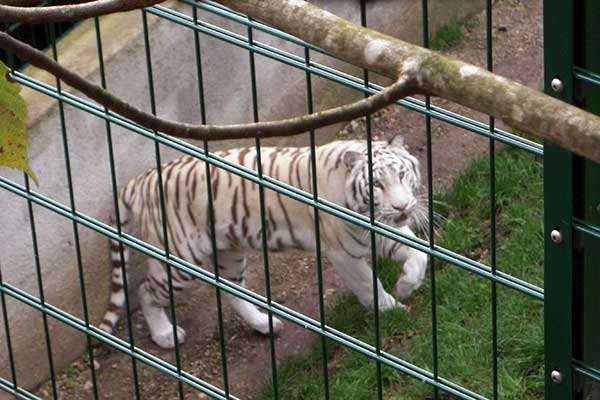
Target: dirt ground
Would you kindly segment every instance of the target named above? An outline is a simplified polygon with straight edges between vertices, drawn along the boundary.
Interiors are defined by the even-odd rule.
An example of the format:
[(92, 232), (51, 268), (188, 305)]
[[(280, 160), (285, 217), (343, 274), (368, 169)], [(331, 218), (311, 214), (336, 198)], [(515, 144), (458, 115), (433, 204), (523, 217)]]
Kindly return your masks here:
[[(543, 66), (542, 19), (541, 0), (499, 0), (494, 4), (493, 24), (494, 46), (494, 71), (538, 89), (542, 88)], [(222, 388), (222, 377), (215, 293), (207, 284), (198, 284), (195, 288), (176, 299), (177, 317), (188, 331), (187, 341), (181, 348), (181, 369)], [(228, 374), (231, 393), (243, 399), (253, 399), (270, 376), (270, 354), (268, 338), (255, 333), (246, 326), (224, 306), (224, 319)], [(318, 319), (318, 301), (316, 263), (314, 255), (295, 251), (270, 254), (272, 292), (274, 300), (299, 312)], [(432, 119), (432, 128), (434, 192), (444, 191), (472, 159), (487, 154), (489, 139)], [(423, 176), (426, 177), (425, 118), (420, 114), (398, 107), (391, 107), (373, 115), (373, 134), (375, 138), (387, 138), (395, 134), (403, 134), (411, 150), (421, 161)], [(125, 399), (133, 397), (133, 390), (130, 358), (115, 350), (100, 347), (95, 358), (100, 399)], [(449, 51), (450, 55), (480, 66), (485, 66), (485, 15), (474, 16), (465, 33), (467, 38), (462, 45)], [(90, 376), (86, 360), (82, 359), (60, 374), (57, 380), (61, 399), (85, 399), (92, 398)], [(285, 322), (283, 333), (275, 339), (276, 354), (278, 362), (317, 346), (318, 337), (289, 322)], [(177, 384), (170, 378), (138, 362), (138, 376), (142, 398), (163, 399), (177, 398)], [(137, 346), (170, 362), (176, 361), (173, 352), (162, 350), (152, 343), (141, 313), (137, 312), (133, 316), (135, 341)], [(324, 260), (325, 303), (331, 304), (333, 299), (344, 290), (339, 279), (328, 262)], [(252, 255), (247, 283), (250, 289), (264, 293), (264, 281), (262, 255)], [(433, 99), (431, 103), (486, 123), (488, 117), (463, 108), (445, 100)], [(339, 136), (343, 138), (364, 137), (364, 121), (352, 122)], [(50, 385), (45, 383), (36, 393), (44, 398), (51, 398)], [(185, 399), (199, 399), (207, 397), (185, 388)], [(119, 335), (126, 337), (126, 325), (121, 321)]]

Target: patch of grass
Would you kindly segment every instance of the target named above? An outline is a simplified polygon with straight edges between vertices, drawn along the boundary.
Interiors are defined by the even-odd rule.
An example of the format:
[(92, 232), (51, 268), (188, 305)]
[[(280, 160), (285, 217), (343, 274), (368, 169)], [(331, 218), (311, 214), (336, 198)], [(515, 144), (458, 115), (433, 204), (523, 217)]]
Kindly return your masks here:
[[(492, 390), (492, 329), (491, 282), (455, 266), (435, 260), (438, 367), (440, 376), (490, 398)], [(538, 285), (543, 283), (543, 246), (542, 225), (543, 199), (541, 162), (533, 156), (514, 150), (506, 150), (496, 153), (497, 248), (497, 269)], [(515, 399), (535, 399), (543, 397), (543, 303), (501, 285), (497, 285), (498, 388), (500, 398)], [(446, 205), (447, 222), (437, 244), (489, 265), (490, 217), (489, 194), (489, 160), (476, 161), (456, 182), (454, 190), (440, 198)], [(409, 300), (410, 313), (397, 310), (382, 313), (380, 322), (381, 342), (384, 350), (429, 371), (433, 368), (432, 358), (431, 281), (427, 281)], [(332, 341), (327, 341), (330, 398), (359, 399), (374, 399), (377, 393), (376, 365), (373, 361)], [(283, 363), (278, 369), (279, 398), (292, 399), (315, 399), (323, 397), (322, 349), (318, 346), (309, 353)], [(372, 312), (363, 308), (352, 295), (341, 298), (328, 313), (328, 325), (368, 343), (374, 343), (374, 324)], [(386, 399), (428, 399), (433, 397), (432, 387), (382, 365), (382, 382)], [(401, 267), (387, 260), (380, 260), (381, 279), (388, 290), (392, 288)], [(272, 388), (269, 384), (260, 398), (272, 398)], [(440, 398), (452, 398), (442, 392)]]
[(71, 378), (78, 376), (80, 372), (78, 369), (73, 366), (67, 366), (63, 371), (63, 373), (66, 377)]
[(447, 24), (440, 27), (434, 36), (430, 41), (430, 48), (434, 50), (441, 51), (447, 50), (455, 47), (459, 45), (464, 41), (465, 37), (463, 29), (464, 24), (454, 21), (452, 21)]

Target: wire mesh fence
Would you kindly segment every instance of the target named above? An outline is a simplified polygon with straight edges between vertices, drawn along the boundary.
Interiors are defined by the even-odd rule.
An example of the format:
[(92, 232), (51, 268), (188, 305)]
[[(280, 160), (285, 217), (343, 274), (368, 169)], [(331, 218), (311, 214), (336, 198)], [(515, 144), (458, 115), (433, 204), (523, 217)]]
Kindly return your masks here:
[[(62, 146), (60, 152), (66, 177), (65, 196), (60, 199), (51, 198), (31, 187), (27, 176), (20, 182), (0, 175), (0, 188), (21, 198), (26, 203), (38, 293), (28, 292), (0, 275), (0, 290), (9, 375), (0, 377), (0, 388), (21, 398), (38, 398), (39, 394), (20, 385), (11, 343), (11, 321), (7, 307), (10, 299), (40, 311), (43, 325), (50, 386), (47, 397), (60, 399), (52, 348), (52, 331), (48, 327), (49, 317), (85, 335), (91, 397), (100, 398), (103, 389), (96, 376), (93, 341), (101, 342), (130, 359), (130, 371), (118, 371), (131, 376), (128, 395), (141, 399), (145, 367), (156, 369), (176, 382), (176, 396), (182, 399), (197, 391), (215, 399), (239, 398), (231, 387), (229, 347), (232, 338), (226, 335), (226, 323), (222, 314), (222, 297), (232, 295), (260, 308), (268, 314), (268, 334), (264, 341), (268, 344), (271, 393), (273, 398), (286, 398), (275, 333), (275, 318), (280, 318), (318, 336), (320, 358), (317, 364), (321, 397), (332, 398), (332, 379), (337, 378), (333, 357), (340, 347), (361, 356), (362, 362), (372, 364), (376, 383), (371, 398), (387, 399), (391, 392), (387, 386), (389, 371), (396, 371), (428, 387), (431, 398), (494, 399), (502, 397), (503, 384), (499, 376), (503, 368), (501, 349), (505, 340), (499, 318), (502, 306), (497, 299), (506, 293), (527, 298), (540, 309), (545, 297), (541, 281), (499, 268), (497, 251), (506, 232), (498, 228), (498, 210), (504, 206), (498, 203), (496, 160), (498, 143), (535, 157), (544, 156), (544, 147), (533, 140), (498, 127), (492, 117), (482, 121), (464, 116), (437, 105), (429, 97), (403, 99), (395, 105), (423, 115), (426, 161), (425, 198), (428, 220), (423, 240), (378, 220), (374, 197), (369, 195), (368, 209), (362, 214), (322, 197), (317, 177), (324, 172), (318, 168), (316, 132), (309, 132), (309, 188), (276, 178), (272, 172), (263, 170), (263, 143), (257, 139), (254, 148), (257, 160), (254, 169), (234, 162), (223, 153), (212, 152), (209, 143), (193, 144), (145, 129), (61, 87), (61, 83), (47, 84), (15, 68), (10, 76), (17, 82), (57, 101)], [(325, 215), (365, 229), (370, 246), (371, 281), (376, 282), (381, 276), (382, 254), (378, 254), (376, 241), (383, 237), (426, 254), (429, 262), (428, 288), (429, 342), (430, 362), (422, 366), (391, 350), (381, 332), (390, 319), (376, 305), (371, 309), (370, 335), (357, 337), (329, 323), (323, 272), (321, 227)], [(313, 59), (323, 51), (282, 32), (210, 1), (185, 1), (186, 9), (156, 6), (140, 11), (145, 60), (139, 60), (140, 71), (144, 61), (150, 112), (157, 114), (156, 80), (164, 78), (153, 73), (153, 63), (164, 61), (153, 58), (149, 18), (159, 19), (189, 31), (191, 43), (184, 51), (194, 51), (198, 102), (195, 106), (201, 123), (208, 121), (203, 67), (203, 41), (215, 39), (246, 52), (252, 119), (259, 121), (260, 110), (257, 57), (272, 60), (305, 73), (305, 96), (307, 113), (314, 112), (313, 79), (325, 79), (368, 96), (382, 90), (382, 86), (373, 82), (367, 70), (352, 75)], [(484, 200), (487, 205), (486, 225), (480, 230), (479, 247), (485, 250), (486, 256), (468, 254), (438, 243), (435, 230), (436, 208), (432, 123), (448, 124), (489, 140), (486, 171), (488, 184)], [(318, 299), (316, 317), (307, 316), (275, 298), (271, 287), (274, 265), (270, 264), (268, 229), (269, 210), (265, 199), (271, 193), (311, 208)], [(240, 282), (221, 276), (216, 229), (219, 219), (214, 210), (223, 204), (212, 202), (216, 195), (211, 178), (216, 170), (237, 177), (257, 190), (261, 237), (254, 246), (262, 252), (264, 288), (262, 294), (246, 289)], [(485, 300), (487, 333), (484, 341), (474, 341), (487, 354), (485, 366), (469, 364), (458, 374), (467, 377), (471, 367), (485, 368), (488, 382), (482, 385), (447, 378), (451, 367), (444, 359), (447, 337), (440, 331), (438, 275), (443, 264), (489, 289)], [(204, 163), (212, 269), (186, 258), (172, 246), (165, 178), (163, 156), (166, 148)], [(114, 127), (122, 128), (152, 144), (161, 219), (161, 244), (145, 242), (122, 227), (118, 194), (125, 184), (117, 170), (114, 152)], [(116, 223), (109, 224), (78, 209), (70, 159), (75, 150), (69, 147), (69, 125), (65, 118), (65, 107), (88, 113), (103, 122), (110, 179), (105, 191), (112, 191), (112, 211)], [(126, 247), (165, 266), (174, 349), (172, 354), (158, 353), (137, 344), (127, 277), (125, 271)], [(214, 288), (214, 304), (217, 310), (216, 341), (220, 359), (219, 374), (211, 380), (187, 371), (183, 361), (186, 348), (179, 346), (181, 332), (174, 328), (181, 315), (177, 314), (174, 277), (186, 274)], [(125, 292), (125, 334), (107, 334), (89, 317), (86, 291), (93, 282), (86, 281), (80, 238), (82, 230), (118, 242), (119, 266)], [(36, 215), (42, 208), (72, 223), (72, 245), (78, 278), (81, 311), (69, 312), (47, 302), (39, 255)], [(493, 71), (493, 8), (491, 0), (485, 0), (486, 67)], [(105, 70), (101, 19), (93, 21), (101, 86), (110, 89), (109, 76)], [(372, 117), (366, 117), (364, 121), (368, 161), (367, 193), (374, 193)], [(423, 46), (430, 47), (428, 0), (421, 3)], [(290, 53), (256, 38), (257, 33), (296, 45), (299, 50)], [(591, 379), (598, 379), (598, 370), (578, 360), (574, 370)], [(574, 73), (577, 79), (597, 85), (599, 78), (593, 71), (580, 68)], [(202, 20), (209, 13), (235, 24), (235, 29), (227, 29)], [(51, 55), (58, 60), (55, 29), (51, 24), (47, 26)], [(366, 1), (359, 1), (360, 24), (370, 26)], [(582, 221), (574, 226), (576, 231), (595, 232), (599, 229)], [(373, 289), (373, 305), (379, 304), (380, 291)]]

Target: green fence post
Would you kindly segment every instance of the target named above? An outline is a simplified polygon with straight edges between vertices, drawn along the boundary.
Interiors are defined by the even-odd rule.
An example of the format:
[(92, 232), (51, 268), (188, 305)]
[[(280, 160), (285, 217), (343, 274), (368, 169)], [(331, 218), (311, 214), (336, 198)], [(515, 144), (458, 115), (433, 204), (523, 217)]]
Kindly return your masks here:
[[(544, 308), (545, 352), (545, 400), (571, 400), (572, 316), (572, 236), (573, 184), (572, 180), (573, 157), (571, 153), (553, 145), (546, 145), (544, 151), (544, 192), (545, 254), (544, 271), (545, 287)], [(545, 76), (545, 92), (571, 104), (573, 100), (572, 64), (574, 57), (574, 29), (574, 6), (572, 0), (546, 0), (544, 4)]]
[[(600, 271), (597, 267), (600, 251), (600, 165), (548, 145), (545, 151), (545, 199), (546, 245), (545, 268), (546, 399), (600, 399), (600, 346), (598, 341), (600, 326), (597, 317), (600, 300), (597, 289), (600, 285)], [(575, 3), (570, 1), (546, 1), (544, 5), (545, 39), (546, 91), (564, 100), (596, 113), (600, 112), (600, 29), (596, 24), (600, 18), (600, 0), (583, 0)]]

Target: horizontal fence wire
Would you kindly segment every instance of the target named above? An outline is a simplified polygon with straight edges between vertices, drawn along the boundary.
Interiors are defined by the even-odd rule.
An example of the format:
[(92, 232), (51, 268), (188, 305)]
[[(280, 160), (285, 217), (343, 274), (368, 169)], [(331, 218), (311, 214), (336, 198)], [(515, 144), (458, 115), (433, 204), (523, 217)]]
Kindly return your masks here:
[(576, 232), (584, 234), (596, 239), (600, 239), (600, 227), (594, 224), (584, 220), (577, 218), (573, 218), (573, 227)]
[[(434, 244), (433, 235), (427, 240), (406, 236), (394, 228), (375, 221), (372, 211), (373, 206), (371, 197), (371, 216), (365, 216), (318, 197), (315, 180), (312, 194), (242, 166), (238, 165), (209, 152), (207, 144), (202, 149), (184, 141), (151, 131), (117, 115), (94, 103), (55, 87), (32, 78), (21, 72), (13, 71), (10, 75), (16, 82), (104, 120), (110, 138), (110, 125), (114, 124), (153, 141), (156, 147), (157, 165), (160, 165), (159, 146), (163, 145), (204, 161), (207, 168), (219, 168), (258, 185), (261, 191), (267, 189), (313, 207), (316, 225), (319, 211), (329, 214), (370, 231), (373, 239), (378, 234), (428, 254), (433, 265), (434, 260), (444, 261), (488, 280), (494, 285), (499, 284), (539, 300), (544, 300), (544, 289), (495, 269), (495, 261), (489, 266)], [(281, 317), (309, 331), (320, 335), (324, 353), (326, 339), (332, 340), (375, 361), (378, 367), (385, 365), (432, 386), (436, 391), (440, 390), (461, 399), (485, 399), (485, 397), (441, 377), (435, 367), (433, 373), (380, 349), (378, 334), (373, 346), (330, 327), (324, 321), (322, 280), (320, 262), (318, 270), (319, 278), (320, 311), (319, 322), (271, 300), (268, 285), (268, 253), (264, 250), (267, 296), (262, 296), (218, 276), (218, 271), (211, 272), (179, 258), (169, 252), (153, 246), (137, 238), (74, 209), (74, 202), (67, 206), (8, 179), (0, 176), (0, 187), (27, 200), (28, 204), (36, 204), (72, 221), (75, 233), (80, 225), (120, 243), (120, 248), (127, 246), (166, 265), (168, 271), (174, 268), (215, 287), (218, 297), (221, 290), (254, 304), (268, 313), (272, 333), (272, 315)], [(192, 17), (162, 6), (156, 6), (143, 10), (144, 17), (148, 13), (189, 28), (197, 35), (202, 33), (248, 50), (252, 61), (253, 54), (259, 54), (306, 72), (310, 113), (313, 107), (310, 98), (310, 76), (318, 76), (371, 95), (380, 91), (384, 87), (368, 82), (367, 71), (361, 79), (310, 60), (309, 51), (331, 55), (294, 37), (209, 1), (199, 3), (183, 0), (194, 8)], [(139, 362), (154, 368), (178, 381), (180, 397), (183, 397), (182, 383), (214, 398), (237, 398), (229, 392), (226, 384), (224, 390), (192, 375), (181, 368), (177, 352), (175, 365), (154, 356), (135, 346), (132, 341), (120, 339), (89, 324), (86, 317), (82, 320), (11, 284), (0, 280), (0, 292), (33, 308), (86, 334), (89, 339), (94, 338), (131, 357), (135, 380), (135, 364)], [(491, 143), (497, 141), (537, 155), (543, 155), (543, 146), (513, 133), (496, 128), (492, 119), (488, 125), (432, 105), (428, 97), (423, 101), (408, 97), (396, 104), (425, 115), (428, 122), (433, 118), (489, 138)], [(298, 56), (254, 40), (251, 32), (255, 29), (304, 47), (304, 56)], [(199, 20), (195, 12), (200, 9), (229, 19), (247, 27), (248, 36), (241, 35)], [(0, 387), (20, 398), (39, 398), (6, 379), (0, 377)], [(220, 338), (225, 382), (227, 382), (222, 326), (220, 322)], [(428, 132), (429, 188), (431, 198), (431, 145), (429, 128)], [(597, 82), (597, 76), (583, 70), (578, 72), (583, 80)], [(598, 374), (597, 370), (577, 364), (576, 370), (583, 374)], [(273, 379), (277, 382), (274, 342), (271, 335)], [(581, 231), (600, 231), (598, 227), (590, 227), (581, 222)], [(322, 372), (326, 383), (328, 373), (325, 359)], [(314, 157), (314, 132), (311, 132), (312, 157)], [(254, 114), (257, 121), (256, 93), (254, 93)], [(435, 330), (435, 306), (432, 310), (432, 324)], [(155, 112), (154, 97), (151, 91), (152, 112)], [(175, 318), (173, 299), (170, 291), (172, 314)], [(111, 161), (111, 172), (114, 186), (114, 166)], [(152, 72), (148, 63), (151, 90)], [(147, 51), (149, 42), (145, 28)], [(494, 399), (497, 385), (494, 381)], [(374, 280), (378, 277), (374, 267)], [(435, 296), (435, 283), (431, 292)], [(434, 350), (434, 363), (438, 356)], [(381, 387), (379, 397), (384, 397)], [(430, 214), (434, 211), (430, 202)], [(373, 266), (377, 262), (373, 254)], [(132, 335), (129, 321), (130, 339)]]
[[(225, 399), (224, 392), (220, 389), (184, 371), (179, 374), (176, 367), (164, 360), (136, 347), (131, 351), (129, 342), (109, 334), (92, 325), (86, 325), (85, 321), (70, 314), (59, 308), (47, 303), (43, 303), (36, 297), (8, 283), (3, 283), (0, 287), (1, 292), (33, 308), (38, 310), (59, 321), (83, 333), (88, 337), (98, 340), (121, 352), (131, 356), (147, 365), (156, 369), (162, 373), (172, 377), (214, 398), (221, 399)], [(230, 396), (231, 400), (236, 397)]]
[[(205, 157), (202, 151), (184, 142), (167, 137), (156, 136), (155, 140), (199, 158), (224, 169), (232, 168), (230, 172), (235, 173), (246, 179), (252, 180), (271, 189), (304, 202), (324, 211), (393, 239), (398, 240), (410, 246), (428, 252), (432, 255), (445, 260), (465, 269), (532, 296), (539, 299), (543, 299), (543, 290), (527, 283), (507, 275), (503, 277), (500, 273), (495, 278), (489, 271), (489, 267), (476, 263), (469, 259), (439, 247), (430, 250), (416, 239), (404, 237), (400, 234), (394, 234), (391, 228), (378, 223), (374, 226), (370, 226), (363, 216), (346, 212), (338, 206), (322, 200), (316, 202), (312, 199), (307, 199), (310, 195), (267, 177), (260, 179), (255, 175), (254, 171), (230, 165), (224, 160), (219, 160), (217, 156)], [(113, 229), (98, 222), (80, 213), (72, 213), (70, 209), (62, 205), (34, 192), (27, 193), (23, 188), (4, 178), (0, 178), (0, 187), (4, 188), (29, 199), (35, 203), (46, 207), (110, 237), (120, 240), (125, 244), (150, 256), (164, 257), (161, 251), (154, 255), (144, 251), (142, 247), (135, 247), (141, 242), (134, 238), (127, 239), (127, 234), (120, 237)], [(139, 130), (144, 135), (154, 135), (144, 130), (122, 119), (112, 115), (106, 115), (102, 109), (92, 104), (85, 104), (83, 100), (75, 101), (75, 96), (53, 93), (56, 97), (60, 96), (65, 103), (83, 107), (110, 121)], [(298, 318), (297, 313), (291, 313), (286, 316), (284, 312), (289, 311), (275, 303), (271, 309), (266, 304), (253, 303), (258, 306), (271, 311), (308, 329), (312, 325), (319, 324), (314, 321)], [(441, 379), (438, 387), (444, 391), (457, 390)], [(21, 80), (25, 84), (29, 82), (21, 73), (15, 73), (15, 80)], [(404, 371), (417, 379), (428, 381), (420, 372), (414, 375)], [(399, 361), (395, 357), (382, 353), (382, 359)], [(329, 336), (330, 328), (320, 332), (318, 328), (313, 327), (314, 331)], [(226, 290), (230, 288), (230, 293), (241, 296), (225, 284), (221, 288)], [(346, 337), (349, 345), (356, 345), (351, 338)], [(38, 87), (52, 91), (51, 87), (41, 85)], [(367, 355), (377, 357), (367, 350)], [(298, 197), (299, 192), (306, 197)], [(196, 277), (202, 280), (201, 276), (192, 274)], [(189, 274), (191, 270), (183, 270)], [(431, 377), (431, 384), (435, 383)]]
[(22, 399), (41, 400), (41, 398), (26, 390), (18, 386), (15, 388), (12, 382), (0, 376), (0, 389), (10, 394), (14, 395), (17, 399)]
[(573, 360), (573, 370), (577, 373), (582, 375), (596, 382), (600, 383), (600, 370), (587, 365), (583, 362), (578, 360)]
[[(491, 273), (491, 267), (439, 246), (429, 250), (429, 243), (422, 239), (406, 236), (395, 229), (379, 222), (372, 226), (369, 222), (368, 218), (324, 199), (313, 200), (312, 195), (293, 186), (285, 184), (267, 176), (259, 177), (255, 171), (231, 162), (213, 154), (208, 157), (204, 154), (203, 150), (187, 142), (160, 133), (155, 136), (153, 132), (111, 112), (105, 113), (102, 107), (98, 105), (63, 91), (59, 93), (51, 86), (27, 76), (19, 72), (13, 72), (10, 77), (17, 82), (52, 97), (59, 98), (66, 103), (91, 114), (175, 149), (186, 155), (190, 155), (241, 177), (328, 213), (369, 230), (373, 230), (380, 235), (395, 240), (457, 266), (475, 274), (482, 276), (543, 301), (543, 289), (537, 286), (500, 271), (494, 277)], [(6, 183), (6, 179), (1, 180)]]
[[(313, 61), (307, 66), (303, 57), (298, 56), (255, 40), (250, 44), (247, 37), (202, 21), (195, 25), (191, 17), (171, 9), (161, 6), (154, 6), (146, 10), (150, 13), (178, 24), (201, 32), (213, 37), (301, 70), (308, 71), (312, 74), (369, 94), (373, 94), (383, 90), (382, 86), (372, 83), (365, 86), (362, 79), (342, 72)], [(413, 111), (429, 115), (433, 118), (467, 130), (537, 155), (543, 155), (543, 145), (501, 129), (495, 128), (491, 132), (489, 125), (433, 105), (428, 109), (423, 101), (408, 97), (395, 103)], [(292, 37), (282, 32), (255, 21), (246, 21), (244, 24), (271, 34), (276, 37), (288, 40), (292, 43), (312, 49), (318, 49), (307, 43)], [(225, 9), (219, 8), (213, 9), (204, 7), (207, 3), (190, 3), (226, 18), (238, 22), (239, 15)], [(322, 54), (331, 55), (319, 49)]]
[(578, 67), (574, 67), (574, 77), (579, 80), (593, 85), (600, 88), (600, 74)]
[[(212, 274), (174, 257), (168, 260), (164, 257), (161, 261), (206, 282), (286, 319), (306, 329), (336, 341), (342, 345), (404, 373), (423, 382), (431, 384), (462, 399), (483, 399), (485, 398), (445, 379), (435, 382), (430, 372), (383, 351), (378, 356), (374, 347), (327, 326), (321, 330), (319, 322), (278, 304), (274, 302), (269, 305), (265, 298), (229, 282), (222, 280), (218, 282), (207, 277)], [(198, 378), (184, 371), (178, 372), (177, 368), (171, 364), (136, 347), (131, 351), (129, 343), (93, 326), (87, 326), (84, 321), (48, 303), (43, 303), (36, 297), (8, 283), (1, 283), (0, 292), (36, 309), (130, 356), (192, 387), (216, 398), (224, 398), (223, 391)], [(127, 240), (123, 239), (124, 243), (131, 247)], [(154, 254), (147, 254), (153, 258)]]
[[(382, 351), (379, 357), (376, 353), (374, 347), (330, 327), (321, 328), (321, 324), (317, 321), (275, 302), (269, 304), (266, 298), (223, 279), (216, 280), (214, 274), (174, 256), (167, 257), (164, 251), (148, 244), (128, 234), (118, 235), (116, 229), (79, 212), (73, 212), (63, 205), (34, 192), (27, 192), (19, 185), (0, 176), (0, 187), (8, 190), (35, 203), (112, 239), (118, 240), (128, 247), (188, 274), (202, 281), (219, 288), (315, 333), (320, 334), (364, 355), (368, 356), (424, 382), (429, 383), (461, 398), (484, 398), (441, 378), (436, 384), (431, 373), (390, 354)], [(142, 357), (139, 353), (145, 354), (142, 349), (129, 350), (129, 343), (106, 333), (93, 326), (87, 329), (83, 321), (47, 303), (43, 304), (36, 297), (4, 282), (0, 287), (0, 291), (41, 311), (114, 347), (114, 343), (120, 343), (117, 349), (146, 363), (149, 359)], [(165, 362), (176, 371), (160, 368), (161, 372), (177, 377), (177, 371), (175, 367)], [(183, 382), (189, 385), (189, 379), (182, 370)]]
[[(490, 135), (496, 140), (538, 155), (543, 155), (543, 145), (494, 127), (490, 129), (490, 125), (479, 122), (436, 106), (426, 106), (426, 102), (409, 97), (396, 103), (407, 108), (484, 136)], [(246, 19), (244, 15), (229, 9), (220, 4), (205, 0), (200, 2), (189, 0), (181, 0), (193, 7), (199, 8), (243, 25), (247, 25), (278, 38), (283, 39), (289, 42), (318, 52), (336, 59), (341, 59), (332, 54), (284, 32), (259, 22)], [(207, 23), (202, 23), (197, 26), (189, 25), (183, 21), (190, 18), (176, 11), (159, 6), (154, 6), (149, 10), (163, 10), (166, 14), (155, 13), (157, 15), (166, 18), (183, 18), (174, 22), (199, 30), (211, 36), (219, 38), (233, 44), (244, 47), (248, 45), (247, 40), (242, 36)], [(347, 86), (373, 94), (375, 89), (382, 90), (381, 86), (371, 83), (365, 88), (361, 79), (315, 62), (310, 62), (311, 73)], [(253, 50), (264, 56), (286, 63), (300, 57), (255, 41)], [(325, 75), (326, 71), (332, 75)], [(271, 51), (275, 54), (267, 53)], [(231, 40), (227, 40), (230, 36)]]

